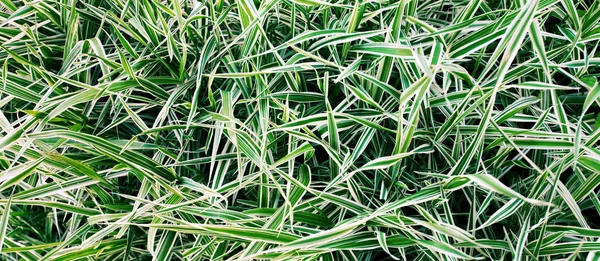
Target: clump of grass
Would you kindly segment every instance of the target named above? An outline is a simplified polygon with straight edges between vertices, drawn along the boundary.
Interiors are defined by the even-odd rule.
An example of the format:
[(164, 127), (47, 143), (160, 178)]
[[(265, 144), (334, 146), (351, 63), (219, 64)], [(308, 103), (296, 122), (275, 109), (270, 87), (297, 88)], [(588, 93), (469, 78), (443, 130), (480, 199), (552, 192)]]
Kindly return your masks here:
[(599, 77), (600, 1), (573, 0), (464, 1), (230, 0), (72, 0), (16, 1), (0, 0), (0, 247), (2, 260), (455, 260), (470, 259), (501, 260), (596, 260), (600, 246), (598, 186), (600, 182), (600, 119), (596, 115), (600, 94)]

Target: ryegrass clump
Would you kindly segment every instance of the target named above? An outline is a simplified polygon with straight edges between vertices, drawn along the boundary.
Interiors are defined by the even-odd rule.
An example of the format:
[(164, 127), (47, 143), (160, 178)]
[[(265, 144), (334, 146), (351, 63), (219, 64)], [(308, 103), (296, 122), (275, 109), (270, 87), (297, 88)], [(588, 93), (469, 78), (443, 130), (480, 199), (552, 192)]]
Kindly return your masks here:
[(600, 119), (596, 114), (600, 95), (599, 76), (600, 0), (399, 0), (209, 0), (0, 0), (0, 260), (425, 260), (596, 260), (600, 249), (600, 202), (597, 188), (600, 183)]

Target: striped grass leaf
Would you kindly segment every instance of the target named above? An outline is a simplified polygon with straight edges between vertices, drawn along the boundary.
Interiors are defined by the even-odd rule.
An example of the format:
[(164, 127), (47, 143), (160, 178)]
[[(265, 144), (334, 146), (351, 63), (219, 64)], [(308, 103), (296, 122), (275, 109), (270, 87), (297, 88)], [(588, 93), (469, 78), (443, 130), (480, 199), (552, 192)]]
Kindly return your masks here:
[(0, 260), (368, 260), (391, 259), (414, 260), (555, 260), (593, 260), (598, 253), (598, 221), (594, 218), (600, 207), (597, 191), (600, 180), (600, 133), (598, 115), (598, 51), (600, 11), (598, 1), (567, 0), (471, 1), (350, 1), (346, 0), (214, 1), (10, 1), (0, 0)]

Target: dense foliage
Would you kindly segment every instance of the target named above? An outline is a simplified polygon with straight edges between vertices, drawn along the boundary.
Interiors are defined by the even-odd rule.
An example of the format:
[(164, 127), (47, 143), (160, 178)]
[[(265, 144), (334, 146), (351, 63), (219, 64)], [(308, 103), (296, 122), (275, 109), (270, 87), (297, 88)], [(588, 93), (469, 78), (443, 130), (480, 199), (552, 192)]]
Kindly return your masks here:
[(0, 0), (0, 260), (452, 260), (473, 259), (496, 260), (596, 260), (600, 255), (600, 204), (597, 187), (600, 183), (599, 73), (600, 1), (566, 0), (197, 0)]

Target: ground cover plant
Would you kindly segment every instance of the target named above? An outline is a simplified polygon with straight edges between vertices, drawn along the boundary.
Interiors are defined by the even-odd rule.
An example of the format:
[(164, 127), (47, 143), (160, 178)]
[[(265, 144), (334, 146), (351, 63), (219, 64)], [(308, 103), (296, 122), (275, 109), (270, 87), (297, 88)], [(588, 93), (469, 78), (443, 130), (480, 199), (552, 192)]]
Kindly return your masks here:
[(559, 260), (598, 260), (600, 248), (600, 157), (599, 76), (600, 1), (566, 0), (365, 0), (361, 1), (337, 0), (0, 0), (0, 260)]

